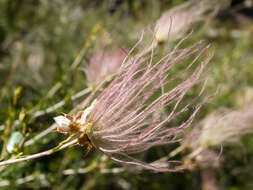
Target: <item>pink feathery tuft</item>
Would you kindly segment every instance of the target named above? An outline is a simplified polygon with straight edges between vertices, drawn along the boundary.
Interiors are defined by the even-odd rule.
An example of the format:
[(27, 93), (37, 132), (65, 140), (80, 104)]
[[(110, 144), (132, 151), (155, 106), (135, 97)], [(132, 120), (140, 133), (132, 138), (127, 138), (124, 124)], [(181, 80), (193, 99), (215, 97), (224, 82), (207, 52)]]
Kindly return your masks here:
[[(165, 168), (141, 161), (134, 156), (137, 154), (143, 152), (153, 147), (177, 142), (181, 139), (177, 138), (191, 123), (205, 101), (203, 100), (196, 103), (200, 98), (203, 88), (198, 96), (187, 102), (184, 100), (189, 90), (199, 83), (205, 81), (201, 76), (202, 71), (211, 58), (211, 55), (201, 58), (204, 53), (208, 50), (209, 46), (203, 45), (203, 42), (199, 42), (186, 48), (180, 49), (182, 43), (188, 36), (181, 40), (172, 51), (163, 56), (160, 60), (154, 61), (157, 58), (153, 48), (154, 47), (153, 40), (150, 46), (136, 54), (133, 58), (131, 55), (142, 42), (143, 34), (141, 38), (125, 59), (113, 81), (108, 86), (105, 90), (96, 97), (96, 101), (87, 117), (86, 121), (90, 127), (87, 127), (86, 133), (93, 146), (100, 150), (114, 160), (124, 164), (134, 164), (150, 170), (161, 172), (181, 170), (183, 168)], [(192, 112), (188, 118), (181, 123), (176, 125), (174, 121), (181, 114), (189, 110), (189, 108), (193, 108)], [(186, 67), (179, 71), (174, 68), (178, 64), (184, 65), (188, 62)], [(169, 115), (165, 116), (164, 109), (170, 109)], [(196, 65), (199, 60), (201, 60), (200, 64)], [(95, 98), (90, 96), (89, 100)]]
[(97, 85), (104, 80), (107, 80), (118, 71), (124, 59), (125, 55), (125, 53), (121, 49), (113, 47), (108, 47), (103, 50), (104, 51), (97, 52), (93, 55), (91, 57), (89, 60), (89, 64), (87, 65), (86, 66), (84, 70), (86, 74), (87, 79), (90, 84)]

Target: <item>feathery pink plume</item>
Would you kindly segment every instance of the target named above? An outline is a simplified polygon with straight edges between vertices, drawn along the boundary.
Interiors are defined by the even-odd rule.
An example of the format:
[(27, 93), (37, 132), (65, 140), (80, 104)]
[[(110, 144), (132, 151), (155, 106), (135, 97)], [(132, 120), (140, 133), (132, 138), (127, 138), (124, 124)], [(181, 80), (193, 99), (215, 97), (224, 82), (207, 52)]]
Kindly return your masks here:
[[(74, 121), (80, 123), (82, 131), (84, 131), (92, 145), (110, 157), (111, 159), (124, 164), (132, 164), (158, 172), (179, 171), (183, 167), (167, 168), (162, 166), (163, 164), (156, 165), (144, 162), (136, 158), (135, 155), (156, 146), (171, 144), (179, 141), (178, 135), (190, 126), (195, 116), (205, 101), (196, 102), (200, 97), (204, 89), (202, 89), (199, 96), (195, 97), (189, 102), (185, 103), (184, 98), (189, 90), (191, 89), (201, 81), (205, 81), (201, 76), (202, 71), (211, 58), (211, 55), (201, 59), (201, 55), (208, 50), (209, 46), (204, 46), (203, 42), (199, 42), (186, 48), (180, 49), (182, 42), (190, 36), (187, 36), (178, 43), (173, 50), (165, 55), (159, 61), (154, 61), (156, 55), (153, 48), (156, 40), (152, 40), (149, 46), (143, 50), (138, 52), (135, 56), (131, 56), (136, 49), (143, 42), (143, 33), (141, 38), (128, 54), (124, 60), (120, 68), (112, 82), (105, 88), (103, 92), (99, 92), (100, 87), (95, 91), (85, 100), (84, 104), (90, 104), (94, 98), (96, 101), (84, 112), (85, 118), (80, 117)], [(172, 127), (172, 122), (181, 114), (187, 111), (189, 107), (194, 107), (193, 111), (187, 119), (179, 124)], [(174, 67), (187, 61), (189, 62), (187, 66), (180, 71), (176, 71)], [(164, 113), (164, 108), (169, 108), (170, 112), (166, 117)], [(195, 66), (196, 62), (202, 60), (200, 64)]]

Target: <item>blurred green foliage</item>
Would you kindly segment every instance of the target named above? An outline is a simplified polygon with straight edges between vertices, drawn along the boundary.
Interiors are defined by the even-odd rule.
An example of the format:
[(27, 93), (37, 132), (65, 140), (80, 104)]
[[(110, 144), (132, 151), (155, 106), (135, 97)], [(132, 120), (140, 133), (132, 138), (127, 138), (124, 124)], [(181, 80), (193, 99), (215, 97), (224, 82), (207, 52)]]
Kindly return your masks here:
[[(0, 121), (1, 129), (0, 134), (1, 160), (12, 158), (16, 155), (27, 155), (46, 150), (55, 146), (66, 137), (54, 131), (30, 146), (24, 147), (24, 142), (48, 128), (53, 122), (52, 118), (62, 112), (68, 113), (71, 109), (77, 106), (87, 95), (75, 101), (70, 98), (79, 91), (88, 87), (86, 81), (85, 75), (82, 70), (92, 52), (109, 44), (114, 44), (125, 49), (131, 48), (138, 38), (141, 30), (156, 21), (163, 12), (174, 6), (181, 4), (184, 0), (138, 0), (119, 1), (107, 0), (77, 0), (73, 1), (55, 0), (0, 0), (0, 9)], [(201, 188), (201, 171), (197, 169), (178, 173), (152, 173), (148, 171), (135, 172), (136, 169), (122, 170), (122, 166), (111, 161), (99, 152), (93, 151), (85, 156), (85, 147), (73, 147), (46, 157), (0, 168), (0, 189), (52, 189), (56, 190), (93, 189), (180, 189), (195, 190)], [(196, 26), (195, 30), (202, 29), (187, 40), (188, 44), (204, 39), (211, 44), (216, 53), (207, 69), (208, 81), (206, 89), (206, 94), (213, 94), (217, 89), (217, 92), (203, 108), (194, 123), (196, 123), (209, 113), (221, 107), (237, 109), (253, 103), (253, 53), (253, 19), (227, 9), (223, 11), (207, 25), (203, 28)], [(224, 160), (222, 165), (215, 170), (218, 183), (227, 190), (248, 190), (253, 189), (253, 145), (252, 134), (244, 136), (240, 143), (224, 147), (222, 155)], [(159, 148), (150, 151), (143, 156), (150, 160), (166, 155), (171, 147)], [(67, 103), (63, 106), (50, 113), (34, 117), (36, 111), (43, 110), (63, 100)], [(16, 133), (22, 134), (22, 139), (15, 143), (16, 150), (9, 154), (4, 148)], [(198, 89), (194, 89), (189, 96), (196, 95)], [(68, 173), (70, 168), (77, 173)], [(78, 174), (79, 168), (83, 168), (82, 173)], [(106, 173), (111, 168), (114, 172)], [(184, 156), (180, 154), (179, 159)]]

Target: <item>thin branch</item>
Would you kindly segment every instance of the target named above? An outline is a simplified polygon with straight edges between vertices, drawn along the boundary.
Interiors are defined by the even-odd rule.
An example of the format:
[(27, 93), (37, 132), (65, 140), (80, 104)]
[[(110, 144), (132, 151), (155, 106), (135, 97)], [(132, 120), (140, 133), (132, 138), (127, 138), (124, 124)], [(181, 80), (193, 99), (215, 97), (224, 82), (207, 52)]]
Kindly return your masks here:
[[(85, 174), (91, 171), (89, 168), (81, 168), (79, 169), (67, 169), (63, 171), (63, 174), (66, 175), (83, 174)], [(125, 168), (121, 167), (119, 168), (109, 168), (111, 169), (107, 168), (102, 169), (99, 171), (103, 174), (114, 174), (121, 173), (125, 171)]]
[[(37, 175), (30, 175), (23, 178), (18, 179), (13, 183), (19, 185), (30, 182), (36, 179), (39, 179), (40, 183), (41, 181), (42, 186), (48, 186), (50, 185), (48, 181), (47, 182), (46, 177), (44, 174), (41, 174)], [(0, 187), (8, 186), (14, 184), (8, 180), (1, 180), (0, 183)]]
[(16, 159), (12, 159), (0, 162), (0, 166), (2, 166), (16, 163), (25, 161), (33, 159), (42, 157), (50, 155), (56, 152), (66, 148), (72, 145), (75, 145), (77, 143), (77, 139), (71, 141), (67, 143), (64, 143), (66, 144), (61, 143), (56, 147), (53, 148), (46, 151), (31, 155), (21, 158)]
[[(19, 185), (30, 182), (37, 179), (41, 182), (43, 186), (48, 186), (50, 185), (48, 181), (46, 179), (46, 175), (44, 174), (40, 174), (38, 175), (30, 175), (23, 178), (17, 179), (14, 183), (18, 185)], [(81, 168), (76, 170), (74, 169), (67, 169), (63, 171), (63, 175), (68, 175), (81, 174), (85, 174), (91, 171), (86, 168)], [(100, 170), (102, 174), (116, 174), (121, 173), (125, 171), (125, 168), (121, 167), (117, 168), (105, 168)], [(12, 184), (11, 183), (9, 180), (1, 180), (0, 183), (0, 187), (8, 186)]]
[(81, 50), (75, 59), (71, 66), (71, 69), (76, 69), (81, 62), (87, 50), (91, 45), (94, 40), (94, 38), (96, 35), (100, 30), (100, 27), (97, 23), (92, 29), (90, 32), (89, 36)]
[(45, 136), (57, 128), (57, 126), (58, 125), (54, 124), (52, 125), (48, 128), (45, 130), (41, 132), (37, 135), (32, 138), (24, 143), (25, 148), (27, 146), (29, 146), (33, 144), (37, 141)]
[(106, 169), (108, 168), (101, 169), (101, 173), (106, 174), (116, 174), (121, 173), (125, 171), (125, 168), (121, 167), (120, 168), (116, 168)]
[[(66, 101), (63, 100), (59, 102), (50, 107), (45, 110), (36, 111), (33, 115), (33, 118), (36, 118), (45, 114), (46, 114), (50, 113), (63, 106), (66, 104)], [(79, 92), (71, 97), (72, 102), (73, 101), (85, 95), (90, 92), (91, 92), (91, 88), (89, 88), (91, 87), (87, 88)]]

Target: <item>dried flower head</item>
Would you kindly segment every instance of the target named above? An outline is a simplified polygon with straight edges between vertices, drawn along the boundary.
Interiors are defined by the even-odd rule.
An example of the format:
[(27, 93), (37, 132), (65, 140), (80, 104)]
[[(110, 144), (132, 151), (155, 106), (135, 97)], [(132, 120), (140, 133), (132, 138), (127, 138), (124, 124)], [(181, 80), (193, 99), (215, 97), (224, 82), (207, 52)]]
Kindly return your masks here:
[(89, 63), (85, 68), (84, 70), (86, 74), (87, 79), (90, 84), (97, 85), (105, 79), (109, 78), (118, 71), (124, 59), (125, 55), (125, 54), (122, 49), (116, 48), (107, 48), (103, 50), (104, 51), (94, 53), (91, 57), (89, 61)]
[(225, 143), (234, 142), (240, 138), (243, 135), (247, 133), (252, 132), (253, 112), (253, 108), (245, 108), (243, 109), (234, 111), (221, 109), (217, 111), (210, 114), (199, 123), (185, 138), (184, 142), (194, 150), (199, 149), (201, 146), (203, 150), (204, 149), (210, 146), (214, 146), (221, 145)]
[[(170, 41), (174, 41), (178, 39), (183, 37), (192, 24), (199, 21), (204, 20), (211, 16), (214, 16), (217, 11), (215, 10), (219, 7), (217, 6), (211, 6), (211, 4), (206, 1), (202, 1), (198, 2), (195, 0), (191, 0), (173, 8), (164, 13), (158, 20), (156, 24), (155, 31), (156, 29), (156, 37), (158, 42), (164, 42), (168, 40)], [(206, 15), (204, 13), (208, 11), (206, 10), (213, 10)]]
[[(133, 164), (148, 169), (161, 172), (170, 171), (178, 171), (180, 168), (166, 168), (167, 164), (160, 164), (156, 165), (144, 162), (136, 158), (135, 155), (156, 146), (179, 142), (178, 135), (186, 129), (192, 122), (195, 116), (204, 102), (200, 101), (197, 105), (195, 104), (204, 90), (202, 89), (199, 95), (188, 102), (183, 101), (188, 91), (202, 80), (201, 74), (205, 66), (209, 61), (211, 57), (210, 55), (201, 61), (200, 65), (196, 65), (197, 60), (201, 59), (201, 55), (209, 48), (203, 45), (202, 41), (186, 48), (180, 49), (180, 45), (187, 37), (180, 42), (171, 52), (163, 56), (160, 60), (154, 61), (156, 54), (152, 48), (155, 40), (152, 40), (151, 45), (138, 53), (134, 56), (130, 56), (142, 41), (143, 35), (138, 42), (125, 58), (123, 63), (113, 81), (105, 88), (103, 92), (94, 91), (87, 100), (97, 99), (84, 111), (79, 113), (73, 118), (67, 115), (63, 117), (56, 117), (55, 119), (59, 125), (58, 130), (61, 132), (80, 135), (79, 144), (89, 144), (109, 156), (113, 160), (125, 164)], [(180, 123), (176, 124), (175, 119), (190, 108), (193, 108), (190, 116)], [(187, 66), (182, 70), (178, 71), (174, 67), (179, 64), (183, 64), (188, 61)], [(164, 117), (164, 109), (170, 109), (170, 113)], [(68, 123), (67, 117), (71, 122), (68, 127), (64, 126)]]

